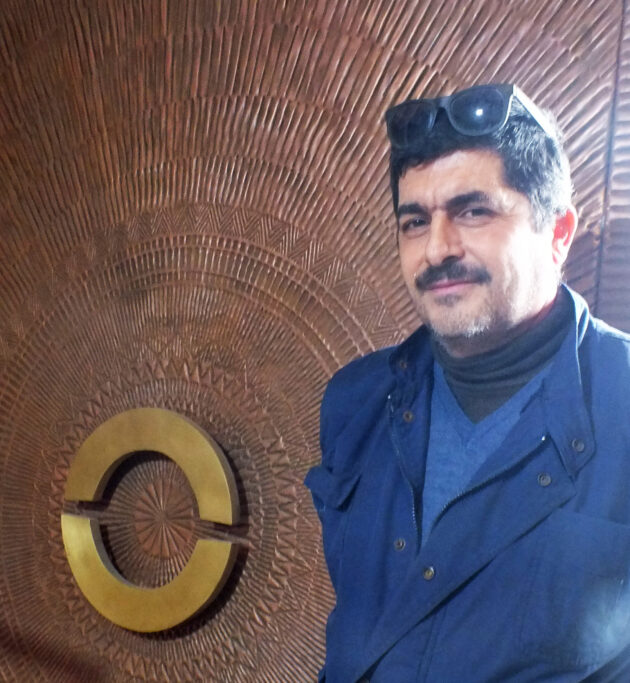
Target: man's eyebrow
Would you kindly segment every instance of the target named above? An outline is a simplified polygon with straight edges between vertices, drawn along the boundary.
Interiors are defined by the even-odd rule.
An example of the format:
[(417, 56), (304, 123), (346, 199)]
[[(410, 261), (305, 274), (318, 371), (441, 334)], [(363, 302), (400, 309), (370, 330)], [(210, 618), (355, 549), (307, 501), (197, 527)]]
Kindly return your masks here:
[(454, 197), (446, 201), (445, 208), (449, 213), (453, 213), (475, 203), (487, 204), (491, 204), (492, 202), (491, 198), (485, 192), (479, 191), (472, 191)]
[[(492, 200), (489, 195), (482, 191), (475, 190), (451, 198), (446, 201), (444, 207), (449, 213), (454, 213), (473, 203), (491, 204)], [(398, 205), (397, 217), (406, 214), (416, 215), (431, 213), (428, 208), (416, 202), (411, 202)]]
[(399, 217), (403, 214), (410, 214), (414, 215), (427, 213), (427, 209), (418, 203), (416, 202), (401, 204), (398, 207), (397, 216)]

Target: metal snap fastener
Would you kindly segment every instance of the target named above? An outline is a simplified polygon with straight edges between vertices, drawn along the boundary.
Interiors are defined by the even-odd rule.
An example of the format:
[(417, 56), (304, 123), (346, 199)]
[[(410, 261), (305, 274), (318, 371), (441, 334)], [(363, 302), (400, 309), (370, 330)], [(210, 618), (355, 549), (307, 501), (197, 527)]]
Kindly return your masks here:
[(428, 581), (432, 580), (433, 579), (435, 575), (435, 571), (434, 567), (430, 566), (427, 566), (423, 571), (423, 578)]
[(552, 482), (552, 478), (549, 473), (543, 472), (545, 473), (540, 473), (538, 476), (538, 482), (540, 486), (545, 487), (549, 486)]
[(405, 410), (402, 415), (404, 421), (408, 423), (412, 422), (414, 418), (414, 413), (410, 410)]
[(398, 363), (398, 367), (402, 370), (406, 370), (408, 366), (407, 362), (405, 359), (401, 359)]
[(403, 538), (399, 538), (394, 541), (394, 546), (395, 550), (400, 551), (404, 549), (406, 544), (405, 539)]
[(581, 439), (575, 438), (571, 441), (571, 446), (573, 450), (579, 453), (583, 452), (585, 449), (585, 445), (584, 443)]

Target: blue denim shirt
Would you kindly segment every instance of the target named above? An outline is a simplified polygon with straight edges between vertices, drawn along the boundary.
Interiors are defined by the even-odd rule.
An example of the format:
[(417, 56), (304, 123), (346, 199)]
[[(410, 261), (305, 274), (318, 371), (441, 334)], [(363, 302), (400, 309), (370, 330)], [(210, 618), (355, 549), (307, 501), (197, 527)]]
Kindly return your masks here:
[(580, 681), (594, 673), (593, 680), (630, 681), (630, 544), (630, 338), (589, 316), (585, 301), (569, 290), (575, 309), (575, 323), (551, 365), (541, 387), (501, 446), (487, 458), (467, 489), (440, 513), (426, 542), (421, 544), (421, 499), (429, 428), (433, 360), (427, 333), (422, 327), (400, 346), (375, 352), (344, 367), (328, 384), (321, 411), (322, 462), (306, 478), (322, 522), (324, 550), (337, 601), (328, 621), (326, 664), (319, 679), (327, 683), (378, 682), (486, 683), (490, 681)]

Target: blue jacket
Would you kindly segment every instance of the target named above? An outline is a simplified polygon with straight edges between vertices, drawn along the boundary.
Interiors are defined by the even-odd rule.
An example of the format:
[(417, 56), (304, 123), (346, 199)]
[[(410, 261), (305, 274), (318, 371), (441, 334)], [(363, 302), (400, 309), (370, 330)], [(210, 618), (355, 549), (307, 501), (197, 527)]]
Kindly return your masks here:
[(310, 471), (306, 480), (322, 522), (324, 550), (337, 602), (327, 624), (327, 657), (320, 679), (330, 683), (376, 682), (487, 683), (491, 681), (580, 681), (594, 673), (592, 680), (630, 681), (630, 337), (589, 316), (585, 301), (571, 290), (576, 320), (539, 389), (500, 448), (489, 456), (469, 487), (441, 512), (427, 541), (420, 547), (421, 493), (429, 429), (433, 358), (426, 330), (421, 328), (399, 346), (378, 351), (355, 361), (336, 373), (326, 389), (321, 412), (322, 463)]

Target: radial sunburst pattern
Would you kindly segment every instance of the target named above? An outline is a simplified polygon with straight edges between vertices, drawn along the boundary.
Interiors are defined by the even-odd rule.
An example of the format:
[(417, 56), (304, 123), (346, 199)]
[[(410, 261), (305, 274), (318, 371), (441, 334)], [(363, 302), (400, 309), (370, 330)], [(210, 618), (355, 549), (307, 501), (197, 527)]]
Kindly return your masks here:
[[(382, 117), (387, 105), (406, 97), (445, 92), (479, 81), (516, 81), (542, 105), (553, 108), (566, 131), (582, 226), (567, 272), (572, 283), (617, 324), (630, 328), (627, 281), (620, 274), (628, 261), (630, 222), (625, 202), (629, 104), (627, 7), (617, 0), (504, 0), (291, 0), (158, 0), (154, 2), (3, 0), (0, 23), (0, 597), (2, 602), (0, 678), (23, 681), (161, 681), (300, 682), (313, 680), (323, 660), (325, 618), (334, 603), (320, 546), (319, 524), (301, 479), (318, 458), (318, 404), (330, 374), (354, 357), (402, 338), (418, 324), (399, 277), (387, 178), (387, 148)], [(242, 518), (232, 532), (240, 547), (236, 568), (218, 599), (189, 623), (160, 635), (144, 636), (116, 627), (93, 610), (75, 585), (64, 554), (60, 525), (68, 467), (84, 439), (110, 416), (137, 406), (162, 406), (189, 417), (220, 442), (236, 475)], [(182, 569), (197, 537), (213, 531), (198, 522), (187, 482), (169, 460), (151, 455), (120, 473), (101, 521), (111, 557), (126, 578), (149, 586), (163, 583)]]

